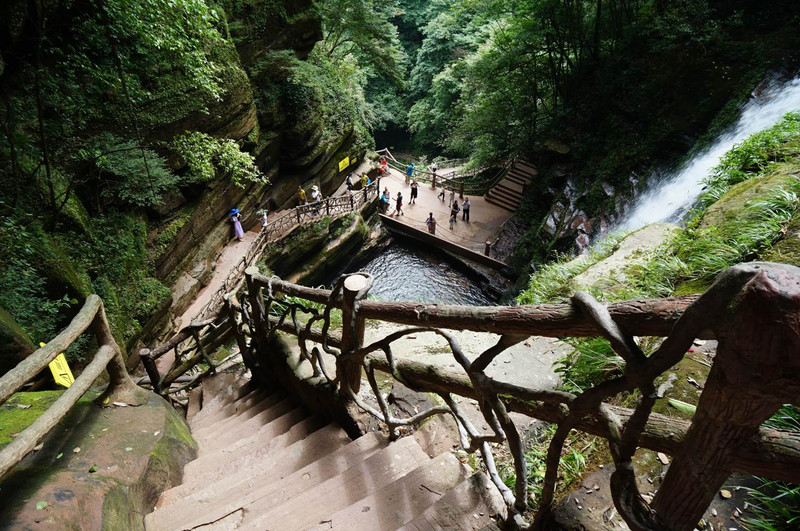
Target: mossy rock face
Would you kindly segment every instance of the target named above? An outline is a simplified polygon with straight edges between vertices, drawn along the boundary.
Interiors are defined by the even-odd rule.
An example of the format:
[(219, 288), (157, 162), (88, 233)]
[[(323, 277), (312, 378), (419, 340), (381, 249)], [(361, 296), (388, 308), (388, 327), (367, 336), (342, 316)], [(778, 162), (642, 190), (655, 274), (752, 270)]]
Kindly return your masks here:
[[(81, 400), (44, 440), (42, 449), (27, 456), (3, 481), (0, 488), (5, 494), (0, 502), (0, 511), (5, 526), (18, 529), (35, 528), (44, 523), (58, 529), (143, 529), (143, 516), (152, 510), (159, 494), (164, 490), (180, 483), (184, 464), (196, 457), (196, 446), (184, 421), (161, 397), (151, 394), (150, 401), (141, 407), (101, 408), (87, 398)], [(36, 401), (42, 405), (54, 397), (54, 393), (27, 393), (42, 396)], [(20, 401), (33, 402), (33, 397), (23, 395)]]
[(369, 238), (370, 232), (360, 216), (347, 216), (334, 221), (331, 225), (330, 237), (333, 239), (316, 255), (306, 260), (303, 266), (297, 274), (288, 280), (309, 286), (320, 285), (329, 279), (357, 256)]
[(716, 226), (721, 226), (726, 223), (737, 219), (748, 203), (761, 197), (770, 191), (782, 188), (787, 188), (790, 183), (795, 182), (797, 178), (781, 172), (773, 172), (760, 177), (755, 177), (737, 184), (732, 187), (715, 203), (708, 207), (701, 220), (699, 228), (704, 229)]
[(795, 212), (794, 216), (787, 227), (783, 237), (766, 253), (761, 257), (764, 261), (784, 263), (800, 267), (800, 213)]

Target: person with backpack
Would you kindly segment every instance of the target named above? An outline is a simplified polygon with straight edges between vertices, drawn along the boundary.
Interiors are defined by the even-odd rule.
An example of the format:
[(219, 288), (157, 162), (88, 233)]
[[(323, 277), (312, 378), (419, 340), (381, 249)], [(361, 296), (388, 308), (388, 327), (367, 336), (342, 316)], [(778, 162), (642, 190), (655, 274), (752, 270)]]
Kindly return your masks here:
[(401, 192), (398, 192), (397, 196), (396, 197), (396, 206), (395, 215), (399, 216), (404, 214), (402, 210), (403, 198)]

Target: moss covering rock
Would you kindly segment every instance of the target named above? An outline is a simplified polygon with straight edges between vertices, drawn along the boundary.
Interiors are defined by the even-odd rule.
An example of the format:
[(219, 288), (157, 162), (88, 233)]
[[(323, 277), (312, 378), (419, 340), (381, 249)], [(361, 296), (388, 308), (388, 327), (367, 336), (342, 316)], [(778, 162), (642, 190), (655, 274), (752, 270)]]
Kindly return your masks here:
[[(143, 529), (143, 515), (152, 510), (160, 492), (181, 482), (183, 465), (196, 457), (196, 446), (186, 424), (162, 398), (151, 394), (150, 401), (141, 407), (101, 408), (86, 398), (80, 401), (43, 441), (42, 449), (27, 456), (0, 484), (0, 488), (5, 493), (0, 503), (4, 526), (21, 529), (49, 525), (59, 529)], [(20, 396), (15, 403), (35, 403), (38, 412), (59, 393), (27, 393)]]

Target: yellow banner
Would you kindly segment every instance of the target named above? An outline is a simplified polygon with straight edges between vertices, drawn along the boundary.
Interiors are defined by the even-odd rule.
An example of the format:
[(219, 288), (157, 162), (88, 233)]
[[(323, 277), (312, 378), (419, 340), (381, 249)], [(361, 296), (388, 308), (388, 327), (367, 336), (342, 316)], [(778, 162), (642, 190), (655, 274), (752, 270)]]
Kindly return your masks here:
[(346, 157), (340, 161), (338, 166), (340, 172), (345, 170), (350, 164), (350, 157)]
[[(69, 388), (75, 381), (65, 357), (63, 353), (60, 353), (49, 365), (49, 367), (56, 383), (57, 384)], [(44, 342), (39, 344), (41, 347), (45, 346)]]

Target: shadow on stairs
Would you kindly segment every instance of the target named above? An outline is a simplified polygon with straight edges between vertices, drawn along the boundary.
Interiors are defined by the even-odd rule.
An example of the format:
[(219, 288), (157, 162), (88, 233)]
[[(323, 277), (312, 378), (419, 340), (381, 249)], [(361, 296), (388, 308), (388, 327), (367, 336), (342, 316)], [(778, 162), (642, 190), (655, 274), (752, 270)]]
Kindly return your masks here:
[(230, 374), (222, 374), (205, 382), (203, 390), (194, 393), (187, 418), (199, 447), (198, 458), (184, 467), (184, 483), (162, 493), (154, 511), (145, 517), (146, 530), (204, 529), (248, 529), (253, 530), (332, 529), (365, 530), (498, 529), (490, 516), (506, 512), (500, 494), (482, 472), (474, 474), (451, 453), (429, 456), (412, 435), (393, 442), (375, 431), (352, 441), (341, 428), (303, 411), (282, 391), (262, 391)]

